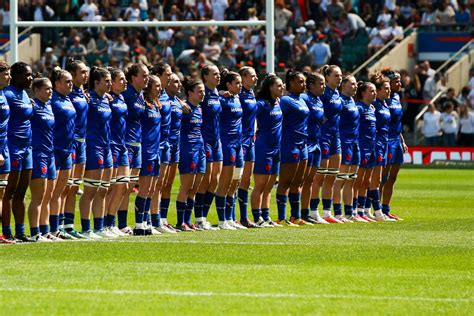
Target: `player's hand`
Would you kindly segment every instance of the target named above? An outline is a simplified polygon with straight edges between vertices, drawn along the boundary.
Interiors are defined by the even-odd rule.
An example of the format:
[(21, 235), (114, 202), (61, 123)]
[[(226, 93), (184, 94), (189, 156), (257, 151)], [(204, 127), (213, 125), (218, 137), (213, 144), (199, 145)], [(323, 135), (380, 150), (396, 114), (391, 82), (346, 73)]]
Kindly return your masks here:
[(221, 90), (218, 92), (219, 96), (228, 97), (232, 96), (230, 92), (229, 91)]
[(2, 157), (4, 156), (0, 154), (0, 167), (4, 165), (5, 161), (4, 157)]
[(404, 142), (402, 145), (404, 153), (407, 153), (408, 151), (408, 147)]

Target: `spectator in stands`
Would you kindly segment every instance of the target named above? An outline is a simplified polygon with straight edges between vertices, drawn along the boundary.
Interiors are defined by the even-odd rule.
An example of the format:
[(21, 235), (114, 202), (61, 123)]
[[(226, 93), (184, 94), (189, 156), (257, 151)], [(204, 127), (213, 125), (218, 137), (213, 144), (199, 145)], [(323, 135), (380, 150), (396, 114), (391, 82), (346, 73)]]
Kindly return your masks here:
[(389, 10), (386, 5), (378, 16), (376, 21), (379, 23), (383, 21), (385, 25), (389, 25), (389, 24), (392, 19), (392, 15), (389, 11)]
[(420, 103), (416, 101), (418, 100), (419, 83), (418, 81), (418, 86), (416, 80), (413, 80), (406, 71), (400, 71), (401, 76), (402, 86), (404, 87), (403, 92), (403, 97), (402, 97), (405, 101), (406, 106), (406, 110), (404, 112), (402, 119), (404, 125), (407, 126), (410, 132), (413, 132), (414, 128), (414, 120), (416, 116), (420, 110)]
[(302, 44), (300, 47), (300, 52), (296, 55), (295, 66), (296, 70), (302, 71), (305, 66), (314, 64), (314, 60), (313, 56), (309, 51), (307, 45)]
[(424, 7), (424, 11), (421, 18), (421, 25), (431, 25), (435, 24), (435, 12), (433, 6), (434, 5), (430, 2), (427, 2)]
[(371, 6), (369, 3), (365, 3), (363, 7), (362, 11), (360, 14), (361, 17), (364, 21), (368, 27), (374, 27), (378, 24), (376, 24), (376, 19), (373, 13), (373, 11)]
[(328, 15), (332, 20), (337, 21), (345, 10), (343, 5), (340, 1), (336, 0), (331, 0), (331, 3), (327, 5), (326, 10), (326, 11)]
[(124, 14), (124, 20), (129, 21), (138, 21), (141, 19), (141, 15), (140, 6), (139, 0), (133, 0), (130, 5), (125, 11)]
[(97, 6), (94, 2), (93, 0), (86, 0), (82, 6), (80, 8), (79, 13), (79, 17), (84, 21), (94, 21), (98, 19), (97, 17), (99, 14), (99, 10)]
[(401, 25), (406, 26), (411, 22), (412, 12), (413, 8), (414, 9), (411, 3), (407, 0), (402, 0), (399, 8), (400, 16), (399, 15), (400, 23)]
[(7, 33), (9, 32), (10, 20), (10, 6), (9, 1), (3, 1), (0, 5), (0, 25), (2, 25), (2, 29), (3, 33)]
[(443, 133), (443, 146), (456, 146), (456, 136), (458, 129), (458, 113), (454, 110), (454, 106), (452, 102), (446, 102), (443, 111), (441, 115), (441, 125)]
[(451, 87), (447, 89), (446, 94), (441, 97), (440, 96), (439, 103), (441, 108), (444, 109), (447, 105), (448, 102), (452, 103), (455, 110), (459, 107), (461, 103), (460, 102), (456, 97), (455, 89)]
[(212, 18), (217, 21), (223, 21), (225, 16), (225, 11), (229, 6), (229, 4), (227, 0), (211, 0), (212, 12)]
[(282, 63), (286, 64), (286, 65), (291, 63), (293, 58), (292, 55), (292, 50), (289, 42), (284, 39), (284, 34), (281, 30), (276, 34), (275, 39), (275, 54), (277, 63)]
[(455, 17), (454, 19), (455, 13), (454, 8), (450, 6), (448, 0), (442, 0), (438, 7), (438, 8), (435, 12), (434, 16), (435, 20), (435, 24), (444, 25), (453, 24), (455, 21)]
[(217, 33), (213, 33), (209, 38), (209, 43), (204, 45), (203, 52), (205, 54), (206, 58), (213, 62), (217, 62), (220, 56), (222, 50), (220, 44), (222, 40), (221, 35)]
[(455, 16), (455, 20), (456, 24), (465, 25), (467, 25), (471, 23), (471, 13), (465, 2), (459, 2), (458, 5), (459, 7), (457, 11), (456, 9)]
[(81, 43), (81, 40), (79, 36), (75, 36), (74, 39), (73, 45), (69, 48), (68, 53), (69, 56), (75, 58), (73, 59), (81, 60), (85, 62), (85, 58), (87, 54), (87, 50), (85, 46)]
[(460, 102), (462, 106), (462, 104), (466, 104), (470, 107), (471, 106), (469, 96), (469, 94), (471, 90), (469, 86), (465, 86), (461, 89), (461, 93), (457, 96), (457, 98)]
[(326, 43), (324, 41), (325, 36), (320, 33), (322, 32), (316, 31), (313, 38), (313, 43), (310, 49), (310, 53), (312, 54), (313, 58), (314, 61), (313, 66), (319, 68), (328, 63), (328, 62), (331, 57), (331, 51), (330, 46)]
[[(360, 33), (361, 32), (366, 32), (366, 27), (367, 27), (366, 23), (359, 15), (352, 13), (348, 12), (350, 13), (347, 13), (347, 18), (349, 22), (351, 31), (351, 36), (355, 36), (355, 35)], [(346, 13), (343, 13), (343, 17), (344, 15)]]
[(122, 63), (130, 51), (130, 47), (125, 42), (123, 36), (118, 36), (116, 42), (114, 42), (111, 49), (112, 57), (116, 59), (118, 63)]
[(458, 137), (458, 145), (461, 146), (470, 146), (468, 147), (474, 146), (474, 112), (468, 107), (466, 103), (465, 103), (460, 106), (459, 123), (460, 127)]
[(368, 50), (369, 56), (373, 54), (385, 45), (385, 42), (390, 38), (391, 34), (390, 30), (385, 26), (385, 22), (384, 21), (380, 21), (377, 27), (372, 29), (370, 33), (369, 34), (369, 38), (370, 40), (368, 46)]
[(404, 36), (403, 28), (400, 26), (399, 26), (397, 21), (396, 20), (392, 20), (390, 23), (390, 28), (389, 26), (391, 36), (389, 37), (393, 38), (397, 38), (396, 39), (398, 42), (402, 40), (403, 40)]
[(438, 146), (442, 143), (440, 142), (441, 128), (441, 113), (438, 111), (433, 103), (428, 104), (428, 110), (424, 113), (423, 118), (423, 134), (425, 138), (425, 146)]
[(52, 19), (52, 18), (55, 14), (54, 10), (49, 6), (44, 3), (44, 0), (37, 0), (32, 2), (34, 6), (30, 9), (32, 10), (31, 15), (34, 21), (48, 21)]
[(277, 0), (275, 3), (274, 23), (275, 31), (286, 31), (287, 26), (289, 21), (293, 15), (293, 13), (285, 7), (285, 2), (282, 0)]

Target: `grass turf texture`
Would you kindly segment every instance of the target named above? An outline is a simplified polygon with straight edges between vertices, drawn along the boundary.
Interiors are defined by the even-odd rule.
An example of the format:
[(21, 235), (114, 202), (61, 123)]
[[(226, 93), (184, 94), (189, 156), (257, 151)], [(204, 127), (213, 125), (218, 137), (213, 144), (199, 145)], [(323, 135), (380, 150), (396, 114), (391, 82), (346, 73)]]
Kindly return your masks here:
[[(175, 236), (130, 237), (112, 241), (48, 243), (0, 246), (0, 281), (2, 292), (0, 303), (3, 315), (24, 314), (172, 314), (454, 314), (470, 314), (473, 309), (473, 240), (474, 170), (445, 170), (401, 169), (393, 201), (392, 211), (406, 220), (402, 222), (387, 223), (332, 225), (311, 227), (182, 233)], [(275, 218), (276, 209), (274, 204), (271, 212)], [(216, 222), (214, 207), (211, 221)], [(176, 214), (172, 205), (170, 215)]]

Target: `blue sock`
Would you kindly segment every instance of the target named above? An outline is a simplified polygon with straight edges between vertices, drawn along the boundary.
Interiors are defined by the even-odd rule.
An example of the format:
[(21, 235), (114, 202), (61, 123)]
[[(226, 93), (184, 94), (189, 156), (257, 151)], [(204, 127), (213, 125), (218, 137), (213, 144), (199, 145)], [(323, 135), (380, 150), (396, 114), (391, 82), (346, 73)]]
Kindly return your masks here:
[(152, 198), (148, 198), (146, 199), (145, 208), (145, 212), (146, 220), (144, 216), (144, 222), (146, 222), (149, 226), (151, 225), (150, 208), (151, 208)]
[(353, 199), (353, 205), (352, 203), (353, 210), (356, 210), (357, 208), (358, 199), (359, 198), (355, 197)]
[(334, 213), (335, 217), (337, 215), (342, 215), (342, 204), (338, 203), (334, 203), (333, 206)]
[(94, 218), (94, 230), (97, 231), (103, 230), (104, 226), (104, 218), (102, 217), (97, 217), (99, 218)]
[(262, 217), (264, 221), (268, 221), (270, 217), (270, 212), (269, 208), (262, 208), (261, 211)]
[(318, 198), (314, 198), (316, 199), (311, 199), (310, 202), (310, 209), (311, 211), (315, 211), (318, 210), (318, 205), (319, 207), (320, 199)]
[(144, 221), (144, 215), (146, 203), (146, 199), (139, 196), (137, 196), (135, 202), (135, 220), (136, 224), (142, 224)]
[(166, 198), (162, 198), (160, 202), (160, 214), (161, 218), (167, 218), (170, 203), (170, 199)]
[(116, 216), (113, 216), (112, 222), (111, 226), (114, 227), (116, 226)]
[(344, 212), (346, 216), (352, 216), (353, 214), (353, 209), (352, 205), (344, 205)]
[(30, 236), (32, 237), (39, 234), (40, 230), (39, 227), (30, 227)]
[(15, 229), (16, 235), (24, 235), (25, 233), (25, 225), (23, 224), (15, 224)]
[(236, 216), (236, 200), (237, 198), (235, 194), (233, 197), (232, 206), (231, 204), (232, 219), (234, 222), (237, 221)]
[[(358, 200), (357, 205), (358, 209), (364, 209), (366, 201), (366, 197), (364, 196), (358, 196)], [(365, 215), (363, 211), (359, 211), (357, 212), (359, 216), (361, 216)]]
[(58, 231), (59, 227), (59, 216), (57, 215), (51, 215), (49, 217), (51, 233), (52, 232), (54, 233)]
[(284, 195), (277, 194), (276, 197), (278, 212), (278, 219), (281, 220), (285, 220), (286, 218), (286, 205), (288, 200), (288, 196)]
[(195, 217), (196, 219), (204, 217), (203, 216), (204, 212), (205, 194), (203, 193), (196, 193), (195, 198), (195, 203), (194, 207)]
[(378, 189), (374, 189), (376, 190), (369, 190), (368, 195), (371, 196), (372, 204), (374, 211), (378, 211), (381, 209), (380, 200), (380, 194)]
[(254, 222), (258, 222), (259, 218), (261, 215), (261, 209), (252, 209), (252, 213), (254, 220)]
[(146, 212), (146, 210), (143, 214), (143, 222), (144, 224), (148, 224), (149, 220), (150, 220), (150, 216), (149, 212)]
[(42, 235), (45, 235), (49, 233), (49, 225), (40, 225), (40, 227), (39, 228)]
[[(65, 212), (64, 215), (64, 225), (74, 225), (74, 221), (75, 215), (76, 214), (72, 213)], [(67, 228), (70, 229), (72, 228)]]
[(186, 208), (187, 208), (186, 202), (184, 202), (176, 201), (177, 217), (177, 225), (175, 226), (179, 227), (183, 225), (184, 224)]
[[(81, 218), (81, 222), (82, 232), (86, 232), (91, 230), (90, 224), (90, 220), (89, 218), (85, 219)], [(50, 230), (53, 232), (55, 232), (52, 229)]]
[(10, 225), (5, 225), (7, 226), (2, 226), (2, 229), (3, 235), (8, 236), (12, 236), (12, 232), (11, 227)]
[(234, 201), (234, 200), (233, 196), (226, 196), (225, 214), (225, 218), (228, 222), (229, 221), (233, 220), (232, 208)]
[(224, 221), (226, 220), (225, 209), (226, 211), (226, 197), (224, 197), (216, 195), (216, 208), (218, 216), (219, 221), (223, 222)]
[(382, 210), (383, 214), (387, 215), (390, 214), (390, 206), (385, 204), (382, 204)]
[(59, 224), (60, 226), (64, 225), (65, 216), (63, 212), (62, 214), (59, 214)]
[(203, 213), (203, 217), (207, 218), (208, 214), (214, 198), (215, 197), (215, 193), (207, 191), (206, 190), (205, 196)]
[(185, 214), (185, 223), (190, 226), (191, 225), (192, 215), (195, 203), (195, 200), (190, 198), (188, 198), (187, 201), (187, 206)]
[(301, 216), (303, 219), (307, 219), (309, 216), (309, 214), (310, 210), (306, 208), (307, 209), (302, 209), (301, 212)]
[(160, 227), (160, 213), (156, 213), (158, 214), (151, 214), (151, 222), (153, 227)]
[(369, 194), (366, 199), (365, 208), (371, 208), (372, 203), (372, 199)]
[(332, 199), (322, 199), (323, 209), (323, 211), (330, 211), (331, 209)]
[(299, 192), (295, 193), (290, 192), (288, 197), (289, 199), (291, 210), (291, 217), (297, 219), (301, 218), (300, 209), (300, 201), (301, 195)]
[(127, 227), (127, 222), (128, 210), (118, 210), (117, 216), (118, 218), (118, 228), (121, 229)]
[(108, 227), (113, 227), (113, 225), (115, 217), (114, 215), (107, 214), (105, 218), (105, 226)]
[(243, 189), (239, 188), (237, 193), (238, 197), (239, 204), (240, 210), (240, 221), (243, 222), (248, 221), (248, 191)]

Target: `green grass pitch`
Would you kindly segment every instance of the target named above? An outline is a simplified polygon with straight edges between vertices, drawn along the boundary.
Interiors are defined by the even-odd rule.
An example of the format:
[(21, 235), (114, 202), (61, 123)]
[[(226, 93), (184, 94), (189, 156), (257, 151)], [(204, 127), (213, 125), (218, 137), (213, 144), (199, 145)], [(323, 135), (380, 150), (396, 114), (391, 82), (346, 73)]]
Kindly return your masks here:
[[(393, 212), (404, 218), (404, 222), (386, 223), (332, 225), (312, 227), (183, 233), (176, 236), (130, 237), (111, 241), (13, 245), (0, 247), (0, 306), (2, 315), (40, 315), (73, 314), (79, 315), (202, 314), (383, 314), (417, 315), (448, 314), (454, 315), (472, 314), (474, 309), (473, 287), (474, 170), (437, 170), (401, 169), (392, 205)], [(173, 205), (169, 214), (175, 214)]]

